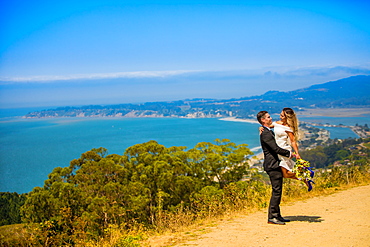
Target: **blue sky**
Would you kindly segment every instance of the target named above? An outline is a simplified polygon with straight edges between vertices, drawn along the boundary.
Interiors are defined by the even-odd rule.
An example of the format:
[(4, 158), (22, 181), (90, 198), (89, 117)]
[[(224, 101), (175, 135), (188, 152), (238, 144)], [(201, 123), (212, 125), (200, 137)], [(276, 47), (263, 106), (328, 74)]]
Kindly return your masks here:
[(109, 0), (71, 1), (59, 1), (13, 0), (0, 2), (0, 108), (32, 106), (49, 106), (120, 103), (171, 100), (200, 97), (211, 98), (233, 98), (261, 94), (269, 90), (288, 91), (358, 74), (370, 74), (370, 1), (193, 1), (119, 1)]

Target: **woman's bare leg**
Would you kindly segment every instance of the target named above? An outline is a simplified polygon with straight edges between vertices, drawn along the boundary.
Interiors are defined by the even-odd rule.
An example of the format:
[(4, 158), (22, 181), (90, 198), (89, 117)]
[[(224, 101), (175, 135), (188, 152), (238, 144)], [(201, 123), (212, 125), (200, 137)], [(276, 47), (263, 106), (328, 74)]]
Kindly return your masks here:
[(283, 167), (281, 167), (281, 168), (283, 175), (284, 178), (289, 178), (298, 180), (298, 179), (295, 174), (295, 173), (292, 172)]
[[(288, 178), (300, 180), (296, 177), (295, 173), (292, 172), (283, 167), (281, 167), (281, 168), (283, 175), (284, 178)], [(309, 187), (308, 181), (305, 179), (303, 180), (302, 181), (307, 185), (305, 186)]]

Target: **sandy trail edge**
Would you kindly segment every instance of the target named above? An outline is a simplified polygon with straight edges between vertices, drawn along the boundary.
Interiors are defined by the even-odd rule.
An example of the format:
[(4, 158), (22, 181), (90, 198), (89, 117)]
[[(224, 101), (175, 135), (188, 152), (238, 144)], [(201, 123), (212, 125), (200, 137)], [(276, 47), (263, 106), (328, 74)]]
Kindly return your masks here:
[(292, 221), (283, 226), (267, 224), (267, 215), (266, 210), (255, 213), (226, 222), (221, 223), (215, 227), (211, 232), (201, 235), (197, 240), (189, 241), (176, 246), (204, 246), (215, 247), (220, 246), (224, 247), (233, 246), (301, 246), (370, 246), (370, 185), (344, 190), (328, 196), (322, 196), (313, 198), (303, 201), (297, 202), (292, 205), (281, 206), (282, 214)]

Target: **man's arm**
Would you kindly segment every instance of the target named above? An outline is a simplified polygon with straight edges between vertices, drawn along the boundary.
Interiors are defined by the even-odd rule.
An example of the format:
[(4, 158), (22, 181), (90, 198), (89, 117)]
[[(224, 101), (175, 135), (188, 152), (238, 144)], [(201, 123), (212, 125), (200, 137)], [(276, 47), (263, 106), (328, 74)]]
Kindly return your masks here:
[(272, 151), (283, 156), (291, 158), (292, 157), (292, 153), (288, 150), (281, 148), (276, 144), (276, 141), (273, 135), (268, 130), (264, 130), (261, 135), (262, 135), (262, 138), (266, 144), (270, 147)]

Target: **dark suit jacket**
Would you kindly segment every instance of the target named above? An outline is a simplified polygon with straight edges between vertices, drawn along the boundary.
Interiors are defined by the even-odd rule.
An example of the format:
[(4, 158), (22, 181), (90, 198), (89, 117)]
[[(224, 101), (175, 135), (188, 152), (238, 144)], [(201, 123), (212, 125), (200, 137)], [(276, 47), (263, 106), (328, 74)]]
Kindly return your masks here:
[(264, 128), (264, 129), (260, 136), (260, 140), (264, 155), (264, 161), (263, 166), (265, 171), (268, 171), (273, 170), (279, 168), (279, 165), (280, 161), (278, 157), (278, 153), (279, 154), (286, 157), (290, 157), (290, 151), (285, 149), (280, 148), (276, 143), (276, 141), (273, 132), (265, 127)]

